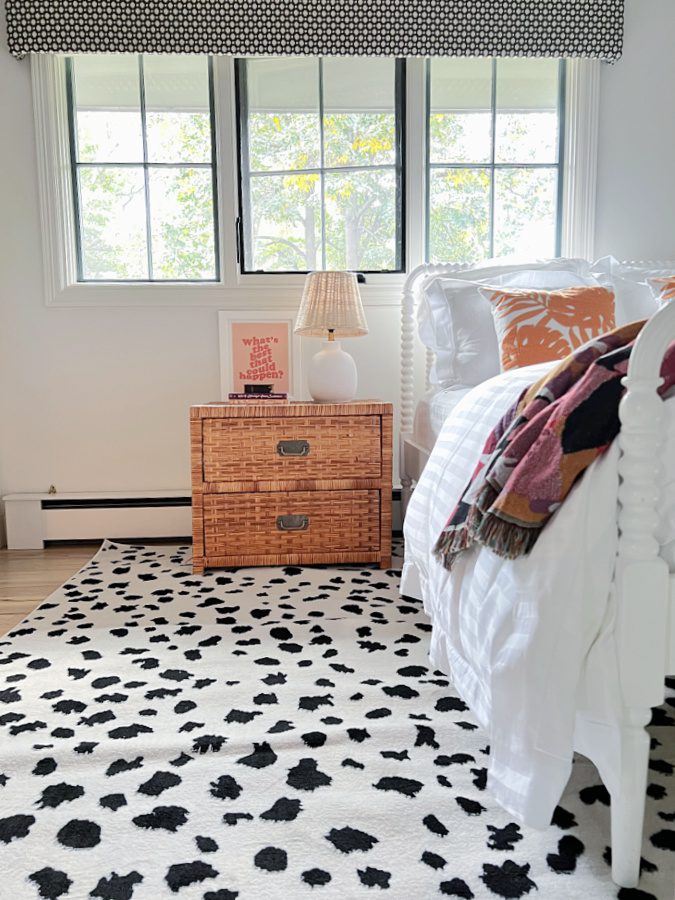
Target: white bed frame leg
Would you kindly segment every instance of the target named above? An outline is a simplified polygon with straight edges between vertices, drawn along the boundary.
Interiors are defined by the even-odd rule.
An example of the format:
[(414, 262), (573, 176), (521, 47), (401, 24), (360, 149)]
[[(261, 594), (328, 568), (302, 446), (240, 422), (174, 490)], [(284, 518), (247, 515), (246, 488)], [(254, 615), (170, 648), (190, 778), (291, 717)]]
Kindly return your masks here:
[(412, 495), (412, 479), (406, 475), (401, 474), (401, 522), (404, 521), (408, 505)]
[(625, 709), (621, 732), (621, 770), (617, 791), (611, 795), (612, 878), (618, 886), (628, 888), (637, 888), (640, 876), (640, 865), (650, 742), (649, 736), (645, 729), (651, 714), (649, 709)]

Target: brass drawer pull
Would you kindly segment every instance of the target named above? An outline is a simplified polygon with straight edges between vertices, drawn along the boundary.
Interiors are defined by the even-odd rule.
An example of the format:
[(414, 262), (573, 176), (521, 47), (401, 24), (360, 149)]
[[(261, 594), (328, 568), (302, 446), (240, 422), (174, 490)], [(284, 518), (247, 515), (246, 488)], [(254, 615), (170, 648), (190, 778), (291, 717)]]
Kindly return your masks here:
[(276, 518), (276, 525), (278, 530), (283, 531), (303, 531), (308, 529), (309, 525), (309, 516), (305, 515), (296, 515), (291, 514), (287, 515), (281, 515)]
[(305, 457), (309, 455), (310, 449), (310, 443), (306, 440), (280, 440), (277, 444), (277, 455), (284, 457)]

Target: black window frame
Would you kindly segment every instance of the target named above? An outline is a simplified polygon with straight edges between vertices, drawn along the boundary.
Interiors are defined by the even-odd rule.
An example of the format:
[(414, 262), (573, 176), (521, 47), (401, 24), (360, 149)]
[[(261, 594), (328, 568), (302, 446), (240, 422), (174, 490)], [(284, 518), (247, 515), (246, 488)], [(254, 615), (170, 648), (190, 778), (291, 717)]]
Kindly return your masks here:
[(430, 264), (430, 233), (431, 209), (430, 196), (431, 174), (434, 169), (444, 170), (453, 169), (478, 170), (487, 170), (490, 174), (489, 219), (489, 259), (494, 257), (495, 230), (494, 223), (495, 195), (495, 174), (500, 169), (555, 169), (557, 174), (555, 237), (554, 255), (557, 257), (561, 255), (564, 182), (567, 62), (564, 58), (558, 59), (558, 141), (556, 162), (550, 163), (496, 163), (497, 69), (498, 61), (509, 57), (491, 57), (491, 138), (490, 159), (483, 163), (431, 163), (430, 119), (432, 114), (431, 101), (431, 58), (425, 61), (425, 104), (426, 108), (425, 125), (425, 201), (424, 246), (425, 262)]
[[(143, 151), (143, 161), (130, 163), (115, 163), (79, 162), (77, 149), (76, 94), (73, 72), (72, 56), (65, 57), (65, 65), (69, 150), (75, 231), (76, 273), (78, 283), (93, 284), (207, 284), (220, 283), (221, 277), (218, 172), (214, 76), (213, 57), (207, 56), (210, 130), (211, 136), (211, 161), (207, 163), (166, 163), (150, 162), (148, 158), (144, 67), (143, 54), (135, 54), (138, 63), (139, 93)], [(79, 169), (98, 167), (143, 169), (147, 256), (149, 277), (132, 279), (114, 278), (85, 278), (83, 264), (81, 203)], [(182, 168), (211, 169), (214, 242), (214, 277), (197, 279), (153, 278), (152, 253), (152, 229), (149, 184), (149, 170), (162, 168)]]
[[(248, 187), (251, 175), (248, 165), (248, 113), (246, 67), (248, 58), (236, 58), (235, 63), (235, 106), (237, 153), (237, 175), (239, 211), (236, 221), (237, 261), (241, 275), (260, 275), (271, 276), (308, 274), (308, 269), (278, 270), (265, 270), (248, 268), (246, 230), (246, 223), (250, 216), (250, 201)], [(406, 151), (406, 60), (397, 58), (395, 62), (394, 108), (395, 122), (395, 163), (381, 168), (394, 169), (396, 177), (396, 245), (397, 267), (392, 269), (358, 269), (361, 275), (382, 275), (405, 274), (407, 270), (406, 195), (407, 164)], [(320, 166), (306, 169), (288, 170), (288, 174), (318, 174), (322, 180), (325, 173), (331, 173), (380, 167), (356, 166), (352, 167), (323, 165), (323, 57), (316, 57), (319, 68), (319, 115), (321, 123), (322, 161)], [(321, 194), (321, 227), (322, 267), (325, 268), (325, 202), (323, 188)], [(287, 170), (280, 170), (280, 174), (285, 174)]]

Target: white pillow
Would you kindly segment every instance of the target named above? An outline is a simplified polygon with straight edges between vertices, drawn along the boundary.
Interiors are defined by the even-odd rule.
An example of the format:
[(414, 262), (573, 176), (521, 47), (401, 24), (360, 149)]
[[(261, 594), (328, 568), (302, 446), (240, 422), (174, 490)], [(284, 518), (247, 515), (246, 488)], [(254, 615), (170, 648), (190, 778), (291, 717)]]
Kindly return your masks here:
[(608, 255), (596, 261), (591, 267), (594, 275), (608, 279), (614, 289), (616, 300), (615, 311), (616, 325), (620, 326), (629, 322), (648, 318), (658, 310), (659, 306), (658, 300), (654, 297), (648, 281), (654, 277), (666, 277), (675, 272), (675, 263), (666, 263), (664, 268), (645, 268), (636, 263), (623, 263)]
[(548, 290), (587, 285), (595, 286), (599, 283), (591, 274), (589, 264), (583, 260), (567, 258), (519, 264), (496, 262), (480, 267), (434, 278), (426, 285), (419, 302), (417, 313), (419, 333), (422, 341), (435, 355), (430, 374), (431, 384), (443, 388), (458, 384), (474, 386), (500, 373), (499, 347), (489, 300), (480, 296), (478, 289), (485, 286), (503, 286)]

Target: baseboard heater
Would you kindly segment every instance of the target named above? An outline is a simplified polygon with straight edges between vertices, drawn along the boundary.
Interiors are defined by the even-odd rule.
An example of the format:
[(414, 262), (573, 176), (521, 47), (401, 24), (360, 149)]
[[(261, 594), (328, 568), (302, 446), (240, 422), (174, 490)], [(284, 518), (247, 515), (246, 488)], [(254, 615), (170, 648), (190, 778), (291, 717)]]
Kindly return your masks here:
[(46, 494), (11, 494), (4, 497), (8, 549), (42, 549), (46, 542), (104, 539), (185, 538), (191, 536), (191, 498), (189, 490), (176, 491), (86, 494), (82, 493)]
[[(4, 496), (8, 549), (42, 549), (47, 542), (116, 539), (190, 538), (192, 533), (191, 520), (191, 496), (189, 490), (173, 492), (169, 491), (114, 493), (65, 493), (61, 494), (17, 493)], [(400, 531), (400, 490), (394, 490), (394, 532)]]
[(116, 509), (174, 507), (191, 506), (191, 496), (182, 497), (167, 497), (159, 498), (155, 497), (92, 499), (50, 499), (41, 501), (41, 509), (46, 510), (83, 509)]

